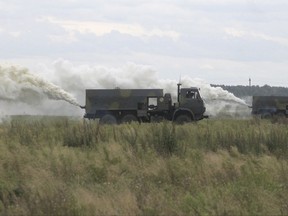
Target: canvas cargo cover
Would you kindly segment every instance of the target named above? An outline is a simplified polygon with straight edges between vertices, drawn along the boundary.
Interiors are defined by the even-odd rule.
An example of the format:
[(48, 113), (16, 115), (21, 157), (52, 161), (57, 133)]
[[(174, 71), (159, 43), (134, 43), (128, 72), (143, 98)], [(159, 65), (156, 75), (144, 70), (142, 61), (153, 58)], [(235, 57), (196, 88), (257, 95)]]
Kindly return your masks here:
[(139, 103), (147, 103), (147, 96), (156, 96), (158, 97), (163, 96), (163, 89), (86, 89), (86, 113), (94, 113), (98, 110), (136, 110)]

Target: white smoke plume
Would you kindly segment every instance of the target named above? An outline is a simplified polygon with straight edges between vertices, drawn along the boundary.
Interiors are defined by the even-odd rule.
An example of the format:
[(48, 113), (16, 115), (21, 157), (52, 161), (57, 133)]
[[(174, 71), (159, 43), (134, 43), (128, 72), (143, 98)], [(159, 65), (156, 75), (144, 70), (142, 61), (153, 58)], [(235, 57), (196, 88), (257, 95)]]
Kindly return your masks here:
[(50, 82), (47, 81), (34, 74), (30, 73), (27, 68), (22, 68), (14, 66), (0, 66), (0, 100), (23, 102), (31, 101), (35, 101), (35, 97), (38, 97), (39, 101), (45, 94), (48, 98), (56, 100), (63, 100), (68, 102), (74, 105), (79, 106), (79, 105), (72, 95), (71, 95), (59, 87)]
[[(14, 67), (0, 67), (0, 106), (2, 101), (2, 106), (7, 107), (14, 103), (14, 113), (17, 113), (17, 107), (23, 107), (24, 112), (29, 114), (72, 115), (80, 116), (84, 114), (84, 110), (73, 108), (67, 103), (62, 103), (49, 100), (45, 100), (41, 105), (36, 102), (42, 99), (43, 94), (52, 99), (60, 100), (64, 100), (79, 107), (79, 104), (75, 101), (79, 101), (81, 105), (85, 105), (85, 89), (92, 88), (147, 88), (153, 88), (164, 89), (164, 93), (171, 93), (175, 101), (177, 92), (177, 84), (179, 81), (159, 78), (157, 73), (152, 67), (130, 63), (125, 64), (121, 67), (112, 67), (85, 65), (74, 66), (71, 62), (63, 60), (58, 60), (51, 65), (47, 66), (42, 65), (40, 69), (41, 73), (48, 74), (49, 82), (31, 73), (26, 69), (21, 69)], [(231, 116), (237, 116), (243, 113), (248, 113), (247, 106), (244, 101), (236, 97), (232, 94), (218, 87), (212, 87), (203, 80), (186, 77), (181, 78), (182, 87), (196, 87), (200, 88), (200, 93), (206, 104), (207, 115), (216, 116), (222, 115)], [(71, 95), (76, 96), (75, 100)]]
[[(84, 65), (76, 67), (71, 63), (67, 61), (59, 60), (54, 63), (54, 70), (57, 75), (57, 81), (63, 88), (68, 89), (76, 95), (80, 96), (79, 101), (85, 99), (84, 90), (88, 88), (117, 88), (115, 87), (124, 88), (158, 88), (163, 89), (167, 93), (171, 93), (176, 102), (177, 86), (178, 81), (159, 78), (157, 73), (151, 66), (139, 65), (133, 63), (129, 63), (117, 68), (111, 68), (100, 66), (90, 66)], [(196, 87), (200, 88), (200, 92), (206, 104), (207, 114), (211, 116), (246, 116), (251, 114), (246, 102), (236, 97), (231, 93), (219, 87), (211, 87), (211, 85), (200, 79), (191, 78), (186, 76), (181, 79), (182, 87)]]

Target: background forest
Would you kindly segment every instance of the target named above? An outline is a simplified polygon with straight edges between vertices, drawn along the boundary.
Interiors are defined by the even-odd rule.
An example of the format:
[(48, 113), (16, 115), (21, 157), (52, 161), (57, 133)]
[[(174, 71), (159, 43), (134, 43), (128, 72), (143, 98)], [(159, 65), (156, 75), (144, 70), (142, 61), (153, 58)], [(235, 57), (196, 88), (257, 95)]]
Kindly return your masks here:
[(260, 86), (256, 85), (250, 86), (236, 85), (238, 86), (222, 85), (213, 85), (213, 84), (210, 86), (216, 87), (220, 87), (232, 93), (237, 97), (241, 98), (249, 96), (288, 96), (288, 88), (286, 87), (273, 87), (268, 85)]

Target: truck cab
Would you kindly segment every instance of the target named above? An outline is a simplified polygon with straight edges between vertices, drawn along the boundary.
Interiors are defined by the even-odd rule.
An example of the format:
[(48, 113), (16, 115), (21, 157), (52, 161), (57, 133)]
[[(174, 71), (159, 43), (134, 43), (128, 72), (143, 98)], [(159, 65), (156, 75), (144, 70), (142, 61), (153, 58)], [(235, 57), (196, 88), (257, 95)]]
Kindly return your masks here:
[(204, 103), (201, 97), (198, 89), (196, 88), (182, 88), (180, 92), (180, 96), (179, 103), (181, 107), (185, 108), (189, 108), (193, 107), (195, 111), (196, 111), (198, 108), (200, 112), (204, 110), (205, 111)]
[(204, 114), (206, 110), (203, 99), (201, 97), (199, 91), (199, 89), (194, 87), (188, 88), (180, 88), (180, 84), (178, 84), (178, 100), (177, 98), (178, 103), (176, 104), (175, 111), (173, 118), (176, 122), (181, 121), (187, 122), (191, 120), (191, 121), (195, 121), (200, 120), (204, 118), (208, 118), (209, 117), (202, 114)]

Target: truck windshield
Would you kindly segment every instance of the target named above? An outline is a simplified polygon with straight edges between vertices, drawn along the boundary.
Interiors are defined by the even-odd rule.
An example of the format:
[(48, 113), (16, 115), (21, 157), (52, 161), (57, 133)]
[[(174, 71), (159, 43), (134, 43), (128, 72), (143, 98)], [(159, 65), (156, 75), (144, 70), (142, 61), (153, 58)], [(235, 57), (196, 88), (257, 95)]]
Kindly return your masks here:
[(199, 93), (196, 91), (191, 90), (187, 90), (186, 94), (186, 98), (193, 99), (199, 99), (200, 97), (199, 98)]

